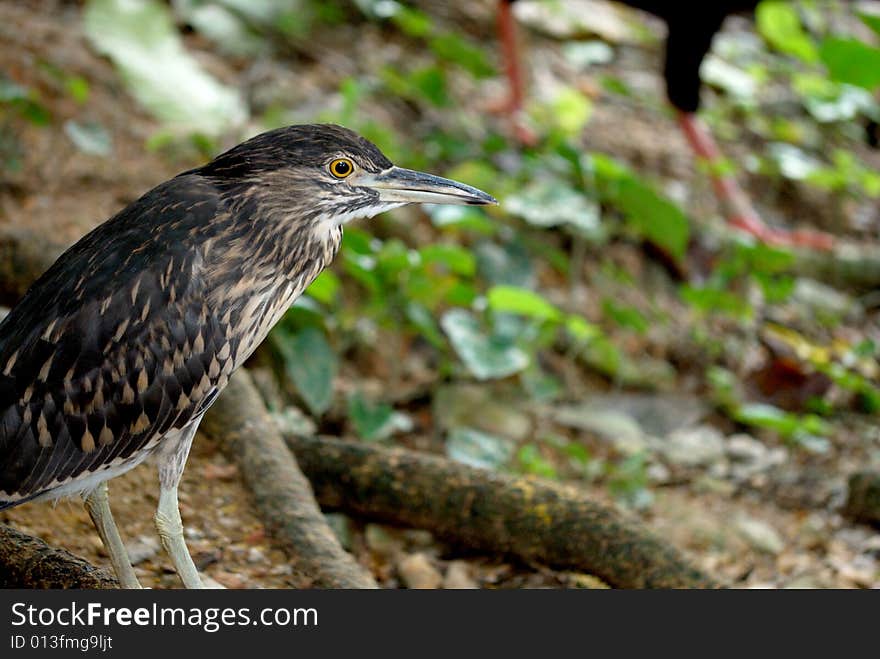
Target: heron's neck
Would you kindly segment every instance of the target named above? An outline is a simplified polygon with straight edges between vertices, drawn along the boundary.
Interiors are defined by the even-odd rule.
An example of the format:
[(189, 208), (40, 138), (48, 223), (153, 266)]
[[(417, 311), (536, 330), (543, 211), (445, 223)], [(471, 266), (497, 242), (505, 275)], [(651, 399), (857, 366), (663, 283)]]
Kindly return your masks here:
[(224, 234), (216, 237), (206, 246), (205, 267), (208, 272), (203, 280), (216, 283), (208, 292), (209, 303), (218, 317), (229, 313), (231, 322), (243, 338), (236, 362), (244, 361), (300, 295), (333, 259), (341, 243), (342, 227), (336, 224), (310, 221), (285, 215), (286, 211), (262, 208), (248, 215), (232, 213), (237, 219)]

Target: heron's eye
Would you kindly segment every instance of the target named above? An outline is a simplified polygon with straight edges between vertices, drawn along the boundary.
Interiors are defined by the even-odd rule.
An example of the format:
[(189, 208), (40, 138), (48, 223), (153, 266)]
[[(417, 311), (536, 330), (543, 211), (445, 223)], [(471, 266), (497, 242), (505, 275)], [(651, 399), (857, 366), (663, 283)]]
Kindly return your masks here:
[(329, 166), (330, 173), (338, 179), (343, 179), (349, 176), (354, 170), (354, 166), (351, 160), (344, 158), (339, 158), (332, 161)]

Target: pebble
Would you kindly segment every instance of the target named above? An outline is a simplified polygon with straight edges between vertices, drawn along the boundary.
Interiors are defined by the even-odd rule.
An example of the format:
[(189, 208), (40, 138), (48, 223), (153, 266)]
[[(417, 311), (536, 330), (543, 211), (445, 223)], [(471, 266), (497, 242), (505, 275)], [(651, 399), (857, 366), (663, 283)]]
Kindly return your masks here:
[(650, 439), (642, 429), (637, 420), (631, 415), (617, 411), (597, 408), (588, 404), (582, 405), (562, 406), (554, 410), (553, 421), (564, 426), (586, 431), (594, 434), (613, 445), (615, 449), (624, 455), (630, 455), (644, 451), (649, 448)]
[(724, 457), (724, 439), (722, 433), (715, 428), (707, 425), (701, 425), (674, 431), (660, 445), (660, 450), (668, 462), (678, 466), (687, 467), (695, 467), (703, 465), (708, 465), (720, 460)]
[(785, 544), (781, 536), (774, 528), (764, 521), (744, 515), (737, 518), (735, 524), (736, 529), (744, 540), (750, 544), (754, 549), (773, 555), (778, 555), (783, 551)]
[(200, 576), (203, 584), (206, 589), (226, 589), (226, 587), (210, 576), (203, 573), (201, 573)]
[(404, 584), (410, 589), (435, 589), (440, 587), (443, 582), (443, 577), (430, 561), (426, 554), (420, 552), (404, 556), (397, 564), (397, 570)]
[(159, 541), (153, 537), (144, 535), (129, 543), (126, 546), (130, 561), (133, 566), (137, 565), (155, 556), (159, 550)]
[(386, 529), (379, 525), (375, 524), (368, 524), (365, 529), (364, 535), (366, 543), (369, 549), (378, 555), (388, 557), (395, 555), (401, 550), (402, 544), (401, 540), (390, 533)]
[(475, 580), (471, 577), (469, 565), (463, 561), (451, 561), (447, 569), (446, 574), (443, 580), (443, 587), (447, 589), (477, 589), (479, 587)]
[(263, 563), (266, 561), (266, 557), (264, 551), (257, 547), (252, 547), (248, 550), (246, 559), (248, 563), (254, 564), (259, 563)]
[(787, 454), (784, 448), (768, 449), (765, 444), (745, 433), (740, 433), (729, 436), (726, 441), (725, 451), (730, 461), (730, 474), (735, 480), (742, 481), (747, 480), (760, 473), (785, 462)]

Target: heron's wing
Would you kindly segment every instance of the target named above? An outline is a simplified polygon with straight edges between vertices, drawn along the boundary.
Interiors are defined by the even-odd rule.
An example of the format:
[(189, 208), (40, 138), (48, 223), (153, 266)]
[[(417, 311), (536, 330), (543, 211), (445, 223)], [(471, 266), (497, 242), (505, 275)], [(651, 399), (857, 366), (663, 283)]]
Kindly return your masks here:
[(200, 275), (202, 238), (212, 222), (222, 221), (225, 213), (218, 192), (200, 176), (179, 176), (151, 191), (72, 246), (34, 285), (0, 325), (0, 508), (26, 500), (101, 470), (125, 466), (169, 430), (181, 427), (203, 413), (231, 372), (236, 346), (229, 342), (228, 319), (218, 318), (207, 308), (204, 283)]

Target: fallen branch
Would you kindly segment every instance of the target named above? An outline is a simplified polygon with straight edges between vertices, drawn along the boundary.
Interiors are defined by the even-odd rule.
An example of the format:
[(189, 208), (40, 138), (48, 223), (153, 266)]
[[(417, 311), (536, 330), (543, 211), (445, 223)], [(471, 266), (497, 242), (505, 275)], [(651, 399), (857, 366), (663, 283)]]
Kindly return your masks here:
[(217, 402), (206, 415), (201, 425), (201, 431), (215, 440), (229, 459), (238, 465), (246, 483), (254, 495), (256, 505), (273, 536), (284, 543), (290, 550), (295, 569), (311, 579), (316, 586), (334, 588), (377, 588), (376, 582), (340, 545), (317, 504), (308, 481), (303, 475), (270, 416), (249, 374), (243, 368), (233, 377)]
[(116, 579), (109, 573), (62, 549), (53, 548), (40, 539), (21, 532), (0, 523), (0, 588), (65, 589), (108, 589), (119, 588)]
[(581, 490), (561, 484), (479, 470), (437, 457), (400, 449), (389, 449), (333, 439), (291, 436), (285, 438), (308, 476), (322, 505), (380, 521), (422, 528), (479, 550), (508, 553), (527, 561), (541, 562), (554, 567), (589, 572), (620, 588), (714, 588), (722, 585), (692, 566), (675, 548), (644, 530), (638, 522), (607, 506), (588, 500)]

